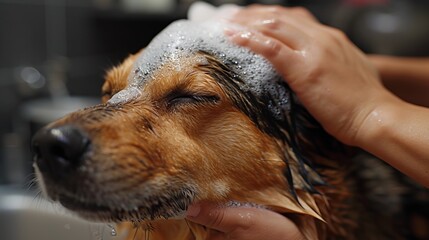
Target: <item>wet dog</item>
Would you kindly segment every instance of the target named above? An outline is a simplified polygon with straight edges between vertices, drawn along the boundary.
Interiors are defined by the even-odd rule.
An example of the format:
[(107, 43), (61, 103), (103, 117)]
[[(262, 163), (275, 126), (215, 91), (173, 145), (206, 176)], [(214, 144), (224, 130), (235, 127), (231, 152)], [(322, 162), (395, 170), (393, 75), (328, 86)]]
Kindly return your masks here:
[(139, 238), (145, 231), (154, 239), (205, 239), (211, 232), (202, 226), (188, 222), (182, 217), (188, 206), (196, 201), (209, 201), (224, 205), (250, 204), (257, 207), (264, 207), (285, 215), (293, 220), (308, 239), (412, 239), (427, 239), (427, 227), (427, 193), (381, 162), (368, 156), (359, 157), (358, 150), (341, 144), (327, 134), (299, 103), (285, 83), (264, 59), (229, 43), (210, 26), (201, 26), (185, 21), (175, 23), (153, 40), (147, 48), (128, 58), (121, 64), (108, 72), (103, 88), (103, 104), (73, 113), (51, 124), (38, 132), (33, 139), (36, 172), (43, 188), (49, 197), (85, 218), (99, 221), (132, 222), (137, 232), (130, 232), (130, 238)]

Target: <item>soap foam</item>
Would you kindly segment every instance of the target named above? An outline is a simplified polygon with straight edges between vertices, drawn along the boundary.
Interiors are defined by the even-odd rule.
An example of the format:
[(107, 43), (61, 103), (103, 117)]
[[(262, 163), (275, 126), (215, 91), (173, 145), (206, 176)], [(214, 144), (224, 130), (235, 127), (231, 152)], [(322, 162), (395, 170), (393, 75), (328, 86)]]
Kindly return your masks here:
[(181, 63), (181, 59), (195, 55), (198, 51), (204, 51), (216, 57), (231, 69), (235, 75), (244, 81), (243, 86), (240, 86), (242, 91), (249, 91), (253, 94), (260, 97), (268, 94), (277, 101), (269, 105), (271, 112), (278, 118), (282, 118), (282, 115), (290, 109), (289, 97), (289, 93), (282, 82), (283, 80), (277, 73), (271, 64), (263, 57), (252, 52), (246, 48), (231, 43), (224, 34), (224, 29), (234, 27), (223, 22), (208, 21), (198, 22), (187, 20), (179, 20), (171, 24), (154, 38), (144, 51), (138, 57), (128, 80), (129, 81), (128, 88), (120, 92), (118, 98), (116, 95), (108, 102), (112, 104), (126, 102), (138, 96), (138, 89), (142, 89), (147, 82), (156, 79), (152, 76), (165, 62), (173, 62), (173, 65), (180, 69)]

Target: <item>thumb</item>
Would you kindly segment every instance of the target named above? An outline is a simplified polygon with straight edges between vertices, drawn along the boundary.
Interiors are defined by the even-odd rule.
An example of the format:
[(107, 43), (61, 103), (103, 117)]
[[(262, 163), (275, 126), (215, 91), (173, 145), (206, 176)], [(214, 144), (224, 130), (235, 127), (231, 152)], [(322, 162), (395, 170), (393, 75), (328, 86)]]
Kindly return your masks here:
[(258, 239), (276, 239), (301, 240), (305, 238), (294, 223), (282, 215), (267, 209), (248, 206), (231, 207), (223, 206), (211, 203), (205, 203), (203, 202), (192, 205), (188, 208), (186, 218), (190, 221), (224, 233), (232, 239), (250, 239), (254, 240)]
[(186, 214), (186, 218), (191, 221), (205, 226), (212, 229), (225, 233), (230, 232), (237, 228), (242, 227), (241, 225), (245, 224), (240, 218), (238, 214), (235, 210), (239, 210), (234, 208), (227, 208), (222, 206), (218, 204), (203, 202), (205, 203), (198, 203), (191, 205), (188, 209)]

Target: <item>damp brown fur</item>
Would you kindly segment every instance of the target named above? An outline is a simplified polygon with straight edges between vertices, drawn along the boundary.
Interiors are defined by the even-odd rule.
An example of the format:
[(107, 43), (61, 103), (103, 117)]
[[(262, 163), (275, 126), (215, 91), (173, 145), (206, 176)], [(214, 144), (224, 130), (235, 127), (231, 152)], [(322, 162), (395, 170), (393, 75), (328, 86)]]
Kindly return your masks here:
[[(319, 124), (298, 103), (292, 103), (292, 108), (283, 121), (275, 119), (267, 114), (267, 103), (270, 97), (258, 98), (239, 88), (241, 80), (232, 74), (227, 66), (208, 54), (200, 51), (196, 56), (181, 60), (181, 70), (177, 71), (173, 63), (166, 63), (153, 74), (154, 79), (145, 85), (139, 98), (122, 104), (106, 104), (109, 98), (127, 86), (127, 81), (136, 57), (132, 55), (121, 64), (108, 72), (103, 87), (103, 104), (76, 112), (48, 126), (47, 129), (67, 125), (72, 125), (84, 132), (91, 139), (91, 144), (82, 164), (72, 175), (59, 181), (54, 181), (48, 176), (41, 174), (49, 196), (86, 218), (107, 221), (127, 222), (119, 228), (128, 234), (130, 239), (142, 239), (148, 236), (152, 239), (204, 239), (211, 233), (205, 228), (182, 219), (166, 219), (182, 215), (189, 204), (198, 201), (210, 201), (223, 204), (233, 201), (258, 204), (290, 217), (308, 239), (406, 239), (414, 233), (405, 226), (398, 231), (398, 221), (389, 218), (401, 215), (402, 209), (397, 209), (388, 214), (383, 214), (383, 205), (375, 206), (371, 189), (365, 189), (372, 179), (365, 179), (360, 174), (372, 168), (372, 159), (368, 157), (361, 161), (354, 157), (357, 151), (341, 144), (325, 133)], [(410, 192), (410, 184), (397, 183), (380, 198), (401, 198)], [(391, 172), (377, 180), (377, 184), (391, 183), (396, 173)], [(387, 171), (394, 171), (384, 165), (378, 167)], [(424, 194), (422, 202), (427, 203), (427, 190)], [(397, 203), (399, 208), (403, 208), (403, 202)], [(422, 235), (420, 239), (427, 239), (428, 235)], [(198, 61), (202, 57), (208, 61)], [(380, 209), (370, 209), (368, 205)], [(367, 167), (364, 162), (371, 162)]]

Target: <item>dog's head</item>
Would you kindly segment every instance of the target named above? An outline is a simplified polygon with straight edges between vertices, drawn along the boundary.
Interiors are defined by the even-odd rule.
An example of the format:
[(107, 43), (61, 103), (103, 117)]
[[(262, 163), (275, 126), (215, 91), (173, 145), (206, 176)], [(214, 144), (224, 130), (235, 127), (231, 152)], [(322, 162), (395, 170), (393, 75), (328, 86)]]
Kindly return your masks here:
[(76, 112), (49, 125), (37, 133), (33, 140), (36, 170), (48, 196), (70, 209), (87, 218), (110, 221), (133, 220), (147, 220), (180, 216), (190, 203), (200, 200), (223, 202), (233, 200), (270, 206), (273, 210), (297, 212), (319, 217), (320, 213), (311, 194), (316, 192), (314, 185), (324, 183), (309, 159), (316, 153), (323, 157), (322, 149), (329, 151), (331, 141), (320, 141), (328, 136), (296, 101), (284, 81), (277, 75), (269, 63), (259, 56), (228, 42), (219, 27), (182, 21), (173, 24), (157, 37), (146, 49), (130, 57), (108, 73), (103, 88), (103, 104)]

